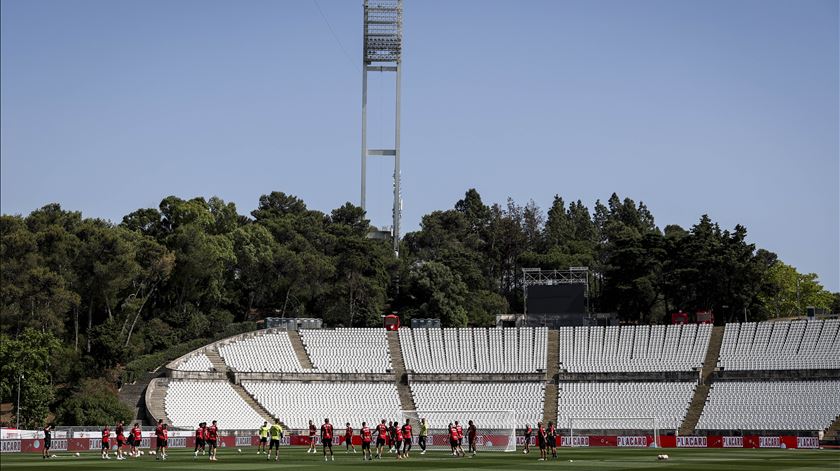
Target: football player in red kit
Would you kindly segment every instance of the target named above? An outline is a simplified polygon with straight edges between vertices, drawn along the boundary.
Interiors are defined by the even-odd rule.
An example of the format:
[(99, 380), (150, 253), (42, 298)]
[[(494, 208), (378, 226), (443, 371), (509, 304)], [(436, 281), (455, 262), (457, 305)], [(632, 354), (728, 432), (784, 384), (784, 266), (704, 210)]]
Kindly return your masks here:
[(310, 446), (306, 453), (317, 453), (316, 444), (316, 438), (317, 430), (312, 420), (309, 420), (309, 436)]
[(545, 461), (546, 457), (547, 434), (542, 422), (538, 422), (537, 436), (537, 440), (540, 452), (540, 461)]
[(386, 420), (382, 419), (381, 423), (376, 427), (377, 437), (376, 445), (377, 449), (377, 453), (376, 458), (381, 459), (382, 450), (385, 445), (388, 434), (388, 428), (386, 425)]
[(396, 444), (396, 451), (397, 459), (403, 459), (403, 454), (401, 448), (403, 437), (402, 431), (400, 427), (395, 427), (394, 436), (394, 440)]
[(473, 421), (469, 419), (468, 426), (467, 434), (468, 442), (468, 450), (472, 453), (473, 457), (477, 451), (476, 447), (477, 435), (477, 429)]
[(101, 459), (110, 459), (109, 453), (110, 445), (110, 430), (107, 424), (102, 431), (101, 446)]
[(407, 418), (404, 424), (401, 429), (403, 437), (403, 456), (408, 459), (409, 456), (409, 452), (412, 446), (412, 427), (408, 418)]
[(130, 433), (133, 435), (133, 441), (131, 451), (131, 455), (136, 458), (140, 456), (138, 451), (142, 444), (142, 431), (139, 425), (139, 423), (135, 423)]
[(465, 456), (465, 453), (462, 447), (462, 444), (464, 435), (462, 426), (461, 426), (457, 420), (455, 422), (455, 427), (457, 431), (458, 435), (457, 446), (457, 451), (461, 456)]
[(345, 433), (344, 440), (345, 438), (346, 451), (344, 452), (348, 453), (352, 447), (353, 453), (356, 453), (355, 445), (352, 442), (353, 433), (353, 429), (348, 421), (346, 424)]
[(450, 422), (448, 426), (450, 447), (451, 447), (451, 452), (453, 456), (457, 456), (458, 439), (459, 435), (456, 427)]
[(118, 421), (118, 422), (115, 428), (117, 452), (116, 450), (117, 460), (125, 460), (122, 449), (125, 445), (125, 441), (123, 421)]
[(324, 460), (327, 461), (327, 450), (329, 450), (331, 460), (334, 460), (333, 450), (332, 449), (333, 429), (333, 425), (330, 423), (328, 418), (326, 418), (320, 429), (323, 449)]
[(210, 426), (205, 428), (205, 439), (206, 443), (209, 448), (209, 460), (214, 461), (218, 461), (216, 456), (217, 452), (218, 438), (218, 428), (217, 421), (213, 420)]
[(362, 427), (360, 431), (361, 441), (362, 442), (363, 460), (372, 460), (371, 451), (371, 443), (373, 439), (373, 434), (371, 429), (367, 426), (365, 422), (362, 422)]
[(195, 436), (194, 459), (197, 458), (199, 450), (204, 454), (205, 452), (205, 437), (206, 423), (202, 421), (198, 426), (195, 431)]
[(531, 439), (533, 431), (532, 427), (526, 423), (524, 433), (524, 447), (523, 454), (528, 454), (530, 450)]

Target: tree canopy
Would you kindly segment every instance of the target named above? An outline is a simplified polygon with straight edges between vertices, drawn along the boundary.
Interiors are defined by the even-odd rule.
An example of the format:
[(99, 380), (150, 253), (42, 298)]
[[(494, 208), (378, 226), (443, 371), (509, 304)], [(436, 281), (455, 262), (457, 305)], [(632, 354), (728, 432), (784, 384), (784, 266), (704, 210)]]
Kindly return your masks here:
[(745, 311), (751, 319), (802, 315), (807, 306), (838, 310), (840, 295), (827, 293), (815, 274), (801, 274), (772, 253), (749, 244), (745, 226), (724, 229), (705, 214), (689, 229), (670, 224), (660, 228), (646, 205), (614, 194), (592, 206), (555, 196), (546, 213), (533, 201), (488, 204), (471, 188), (452, 207), (423, 215), (419, 230), (404, 235), (398, 260), (394, 258), (389, 242), (367, 237), (370, 225), (363, 210), (350, 202), (327, 213), (309, 209), (300, 198), (277, 191), (260, 197), (256, 208), (245, 216), (223, 199), (164, 197), (157, 207), (134, 210), (117, 225), (51, 204), (25, 215), (0, 215), (0, 307), (2, 314), (0, 354), (0, 402), (13, 402), (19, 376), (29, 402), (22, 403), (21, 419), (29, 425), (45, 420), (48, 410), (59, 413), (61, 420), (78, 423), (86, 413), (106, 418), (125, 417), (111, 390), (100, 382), (118, 386), (123, 369), (161, 363), (184, 346), (231, 333), (266, 315), (322, 318), (327, 326), (380, 326), (381, 314), (397, 311), (406, 322), (413, 317), (437, 317), (446, 326), (491, 326), (496, 314), (523, 311), (521, 268), (565, 269), (571, 266), (588, 266), (593, 273), (591, 306), (598, 312), (615, 312), (626, 322), (659, 322), (672, 310), (714, 310), (720, 322), (740, 319)]

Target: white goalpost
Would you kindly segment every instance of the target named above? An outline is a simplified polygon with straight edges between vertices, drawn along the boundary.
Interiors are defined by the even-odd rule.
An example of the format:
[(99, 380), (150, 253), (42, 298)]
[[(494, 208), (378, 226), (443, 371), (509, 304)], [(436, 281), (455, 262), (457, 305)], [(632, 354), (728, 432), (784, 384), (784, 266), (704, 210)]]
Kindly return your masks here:
[(466, 453), (468, 449), (469, 441), (468, 433), (469, 421), (473, 421), (477, 429), (476, 438), (476, 450), (481, 451), (499, 451), (512, 452), (516, 450), (516, 418), (514, 410), (416, 410), (408, 411), (402, 410), (399, 415), (402, 424), (409, 418), (412, 426), (414, 452), (418, 450), (421, 427), (421, 419), (425, 419), (428, 429), (428, 434), (426, 440), (426, 448), (430, 450), (450, 450), (449, 432), (448, 425), (457, 421), (463, 429), (462, 447)]
[[(609, 431), (609, 435), (616, 435), (627, 440), (627, 444), (618, 446), (639, 446), (644, 447), (649, 446), (655, 448), (659, 448), (659, 429), (658, 418), (654, 417), (572, 417), (568, 418), (568, 440), (563, 436), (561, 446), (588, 446), (588, 443), (583, 443), (581, 439), (583, 431)], [(632, 434), (643, 432), (646, 436), (649, 432), (652, 437), (652, 442), (648, 445), (637, 440), (632, 440), (642, 436), (632, 436)], [(577, 433), (578, 439), (574, 439)]]

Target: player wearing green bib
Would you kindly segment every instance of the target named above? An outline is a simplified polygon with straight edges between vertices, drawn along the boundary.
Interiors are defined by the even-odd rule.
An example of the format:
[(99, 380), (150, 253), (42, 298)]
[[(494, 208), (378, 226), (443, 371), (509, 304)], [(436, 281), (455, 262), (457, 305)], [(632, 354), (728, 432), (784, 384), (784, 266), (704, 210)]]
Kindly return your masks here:
[(269, 429), (267, 422), (264, 422), (262, 426), (259, 430), (259, 437), (260, 439), (258, 447), (258, 454), (267, 453), (267, 441)]
[(428, 434), (428, 426), (426, 422), (425, 418), (422, 418), (420, 424), (419, 436), (418, 443), (420, 446), (422, 451), (421, 454), (426, 454), (426, 442)]
[(275, 461), (279, 461), (279, 449), (280, 441), (283, 436), (283, 430), (280, 424), (279, 419), (275, 419), (275, 423), (270, 427), (268, 431), (270, 437), (269, 452), (268, 450), (267, 460), (270, 460), (271, 456), (271, 450), (274, 449), (275, 451)]

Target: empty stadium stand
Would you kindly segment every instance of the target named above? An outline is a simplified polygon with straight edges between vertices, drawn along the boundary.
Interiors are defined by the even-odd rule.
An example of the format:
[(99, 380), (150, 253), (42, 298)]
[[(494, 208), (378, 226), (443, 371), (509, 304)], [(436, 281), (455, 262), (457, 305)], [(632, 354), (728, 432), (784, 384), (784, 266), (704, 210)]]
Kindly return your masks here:
[(488, 328), (400, 329), (399, 334), (404, 356), (406, 369), (418, 373), (523, 373), (544, 371), (546, 367), (547, 328)]
[(752, 430), (819, 431), (828, 428), (840, 414), (840, 381), (779, 381), (775, 382), (755, 381), (723, 381), (714, 383), (711, 388), (708, 401), (697, 425), (698, 430)]
[(386, 383), (332, 382), (313, 382), (309, 383), (283, 382), (248, 381), (241, 383), (243, 387), (271, 413), (293, 429), (305, 429), (308, 425), (308, 421), (312, 420), (317, 424), (322, 423), (324, 418), (329, 418), (332, 422), (343, 426), (346, 421), (357, 427), (363, 420), (369, 423), (377, 423), (384, 418), (390, 420), (399, 418), (400, 404), (395, 385)]
[(380, 328), (339, 328), (335, 330), (304, 330), (300, 331), (301, 338), (315, 370), (320, 372), (343, 373), (384, 373), (391, 369), (391, 362), (385, 329)]
[[(696, 384), (688, 382), (564, 382), (559, 385), (557, 423), (561, 428), (568, 426), (570, 418), (579, 418), (573, 422), (575, 429), (608, 430), (634, 430), (649, 422), (621, 418), (638, 417), (656, 417), (659, 430), (677, 430), (685, 416)], [(594, 418), (591, 420), (583, 420), (583, 418)]]
[(182, 362), (177, 366), (177, 370), (182, 371), (203, 371), (207, 372), (212, 371), (213, 367), (212, 363), (205, 353), (202, 352), (194, 355)]
[[(550, 332), (545, 328), (490, 328), (400, 329), (397, 333), (374, 329), (303, 330), (296, 332), (268, 329), (217, 341), (167, 364), (167, 377), (150, 381), (144, 408), (154, 418), (164, 416), (175, 426), (191, 427), (199, 421), (215, 418), (223, 428), (255, 429), (265, 418), (278, 417), (291, 429), (303, 429), (311, 418), (319, 424), (326, 416), (338, 424), (397, 419), (400, 410), (514, 410), (518, 426), (554, 419), (562, 430), (574, 416), (576, 431), (640, 430), (640, 421), (620, 417), (656, 417), (659, 429), (683, 434), (757, 430), (780, 430), (814, 434), (840, 420), (840, 320), (784, 321), (727, 324), (724, 328), (703, 324), (602, 327), (565, 327)], [(432, 428), (447, 425), (441, 422), (459, 418), (430, 416)], [(647, 430), (651, 421), (641, 424)]]
[[(231, 384), (225, 381), (173, 380), (168, 383), (164, 401), (166, 416), (171, 424), (175, 427), (191, 429), (202, 421), (217, 420), (221, 429), (255, 429), (266, 419), (256, 411), (236, 392)], [(212, 419), (208, 419), (208, 415), (212, 415)]]
[[(519, 427), (527, 423), (534, 424), (542, 420), (543, 408), (544, 384), (536, 382), (522, 383), (511, 382), (507, 383), (434, 383), (419, 382), (411, 384), (411, 390), (418, 411), (448, 410), (463, 411), (513, 410)], [(448, 420), (458, 419), (458, 417), (447, 417), (429, 416), (429, 427), (434, 428), (445, 428)], [(490, 428), (501, 428), (506, 424), (487, 423), (481, 425)], [(463, 421), (469, 417), (460, 417)]]
[(686, 324), (676, 325), (609, 326), (566, 327), (559, 329), (560, 359), (560, 369), (573, 373), (596, 372), (690, 371), (702, 367), (712, 328), (709, 324)]
[(219, 353), (229, 368), (237, 371), (250, 372), (301, 372), (306, 371), (301, 365), (296, 356), (287, 332), (283, 331), (266, 331), (266, 332), (226, 344), (218, 347)]
[(840, 368), (840, 319), (830, 320), (806, 320), (762, 322), (732, 323), (726, 325), (718, 366), (725, 370), (782, 370), (805, 369), (831, 369)]

